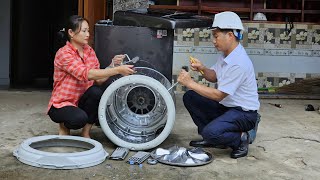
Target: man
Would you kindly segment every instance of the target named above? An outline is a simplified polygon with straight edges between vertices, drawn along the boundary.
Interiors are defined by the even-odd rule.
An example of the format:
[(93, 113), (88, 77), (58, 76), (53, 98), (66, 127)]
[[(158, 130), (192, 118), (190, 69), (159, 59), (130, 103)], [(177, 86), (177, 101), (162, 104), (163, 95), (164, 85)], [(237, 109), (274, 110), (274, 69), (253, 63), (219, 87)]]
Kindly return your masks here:
[(198, 59), (194, 59), (191, 63), (191, 69), (202, 73), (205, 79), (211, 82), (217, 82), (217, 89), (199, 84), (192, 80), (188, 72), (182, 70), (178, 78), (178, 82), (190, 89), (184, 94), (183, 99), (184, 104), (198, 128), (198, 132), (204, 139), (190, 142), (190, 146), (199, 147), (211, 147), (226, 146), (232, 148), (231, 157), (236, 158), (244, 157), (248, 154), (249, 136), (247, 132), (255, 127), (258, 115), (257, 111), (260, 106), (257, 90), (257, 85), (253, 65), (244, 48), (239, 42), (242, 38), (243, 26), (241, 20), (238, 15), (232, 12), (223, 12), (215, 15), (212, 26), (213, 44), (222, 53), (221, 57), (217, 60), (216, 64), (210, 68), (205, 67)]

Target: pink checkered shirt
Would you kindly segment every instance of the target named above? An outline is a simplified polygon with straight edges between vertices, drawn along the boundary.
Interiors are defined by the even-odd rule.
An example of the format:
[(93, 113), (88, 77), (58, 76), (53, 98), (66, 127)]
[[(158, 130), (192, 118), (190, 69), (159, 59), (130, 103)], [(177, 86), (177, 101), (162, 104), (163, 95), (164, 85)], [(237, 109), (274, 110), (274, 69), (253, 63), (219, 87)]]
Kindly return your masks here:
[(53, 89), (51, 97), (48, 106), (48, 111), (52, 105), (57, 108), (60, 108), (66, 106), (77, 106), (80, 98), (89, 87), (93, 85), (94, 81), (92, 80), (88, 80), (88, 71), (91, 69), (99, 69), (100, 65), (95, 53), (93, 49), (88, 45), (84, 45), (84, 53), (83, 58), (81, 58), (77, 49), (68, 41), (65, 46), (59, 49), (56, 54), (54, 61), (54, 78)]

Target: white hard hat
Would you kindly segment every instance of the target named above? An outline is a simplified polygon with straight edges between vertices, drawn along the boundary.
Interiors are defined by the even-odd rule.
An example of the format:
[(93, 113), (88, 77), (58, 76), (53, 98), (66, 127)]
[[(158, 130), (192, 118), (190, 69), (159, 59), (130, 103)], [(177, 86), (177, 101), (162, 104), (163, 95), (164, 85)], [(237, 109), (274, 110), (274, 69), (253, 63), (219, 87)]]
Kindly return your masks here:
[(254, 16), (253, 20), (255, 20), (266, 21), (267, 19), (265, 15), (266, 14), (260, 13), (256, 13)]
[(212, 26), (212, 28), (229, 29), (244, 30), (240, 17), (235, 13), (230, 11), (227, 11), (219, 13), (214, 16), (214, 20)]

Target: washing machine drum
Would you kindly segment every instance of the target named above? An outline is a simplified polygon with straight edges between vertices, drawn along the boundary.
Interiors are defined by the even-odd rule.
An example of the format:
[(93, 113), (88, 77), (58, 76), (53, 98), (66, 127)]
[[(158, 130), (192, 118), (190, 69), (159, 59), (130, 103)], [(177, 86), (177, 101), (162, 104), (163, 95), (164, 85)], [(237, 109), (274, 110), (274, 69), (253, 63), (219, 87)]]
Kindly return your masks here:
[(145, 67), (136, 67), (137, 74), (122, 77), (117, 79), (106, 89), (101, 98), (99, 106), (99, 121), (102, 129), (106, 136), (115, 144), (121, 147), (125, 147), (134, 150), (144, 150), (154, 148), (163, 142), (169, 135), (173, 127), (175, 119), (175, 98), (172, 90), (168, 91), (171, 84), (164, 75), (153, 69)]

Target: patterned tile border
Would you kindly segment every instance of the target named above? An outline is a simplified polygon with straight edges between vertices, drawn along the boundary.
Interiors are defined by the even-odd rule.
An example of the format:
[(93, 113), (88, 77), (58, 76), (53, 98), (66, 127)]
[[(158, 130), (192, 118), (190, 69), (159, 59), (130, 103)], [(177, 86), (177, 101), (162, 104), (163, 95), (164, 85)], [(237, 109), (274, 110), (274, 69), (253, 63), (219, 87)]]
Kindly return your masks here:
[[(290, 84), (308, 78), (320, 78), (320, 74), (318, 73), (311, 74), (305, 73), (282, 73), (268, 72), (266, 73), (256, 73), (258, 74), (257, 79), (257, 87), (260, 88), (264, 88), (281, 87), (281, 86)], [(199, 84), (203, 84), (209, 87), (213, 87), (217, 88), (217, 84), (206, 81), (200, 74), (192, 74), (193, 79), (195, 79)], [(185, 87), (181, 86), (182, 85), (177, 85), (174, 90), (178, 92), (183, 92), (186, 90)], [(176, 82), (177, 76), (178, 75), (173, 75), (173, 82)]]
[[(271, 24), (247, 23), (243, 25), (245, 26), (244, 38), (241, 42), (245, 48), (262, 49), (268, 53), (274, 54), (285, 55), (312, 56), (319, 56), (320, 44), (320, 25), (314, 25), (294, 24), (292, 29), (290, 29), (290, 25), (280, 24)], [(212, 46), (212, 38), (211, 31), (206, 28), (188, 28), (184, 29), (179, 29), (175, 30), (175, 45), (180, 46), (189, 46), (204, 47), (204, 48)]]
[[(279, 56), (295, 56), (314, 57), (320, 57), (320, 52), (319, 50), (315, 50), (295, 49), (274, 49), (250, 48), (245, 48), (248, 54), (248, 55), (252, 55)], [(212, 47), (204, 46), (180, 46), (176, 44), (174, 47), (174, 53), (191, 53), (210, 54), (217, 54), (219, 53), (216, 48)]]

